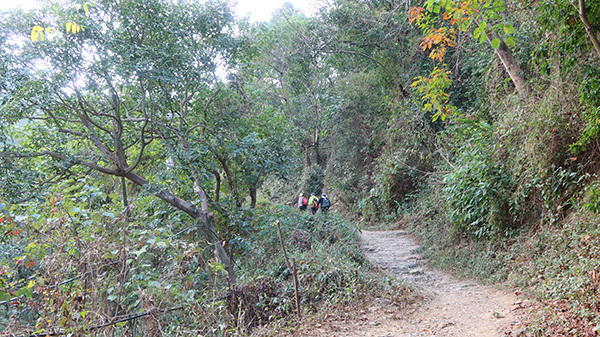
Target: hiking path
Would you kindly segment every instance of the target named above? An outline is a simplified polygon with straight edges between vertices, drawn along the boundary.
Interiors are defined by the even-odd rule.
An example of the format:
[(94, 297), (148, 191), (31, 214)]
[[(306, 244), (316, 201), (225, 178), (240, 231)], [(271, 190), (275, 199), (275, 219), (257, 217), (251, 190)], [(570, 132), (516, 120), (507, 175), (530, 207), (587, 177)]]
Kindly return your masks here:
[(363, 231), (361, 237), (361, 246), (367, 259), (390, 275), (401, 279), (419, 290), (419, 299), (409, 307), (394, 311), (389, 300), (381, 299), (373, 299), (373, 305), (361, 311), (360, 319), (342, 321), (334, 320), (325, 325), (318, 324), (312, 336), (363, 337), (414, 337), (437, 336), (476, 337), (516, 336), (522, 335), (523, 327), (520, 321), (520, 316), (528, 304), (517, 296), (514, 291), (485, 286), (471, 280), (460, 280), (445, 272), (428, 268), (426, 263), (416, 251), (419, 247), (406, 231), (401, 230), (385, 231)]

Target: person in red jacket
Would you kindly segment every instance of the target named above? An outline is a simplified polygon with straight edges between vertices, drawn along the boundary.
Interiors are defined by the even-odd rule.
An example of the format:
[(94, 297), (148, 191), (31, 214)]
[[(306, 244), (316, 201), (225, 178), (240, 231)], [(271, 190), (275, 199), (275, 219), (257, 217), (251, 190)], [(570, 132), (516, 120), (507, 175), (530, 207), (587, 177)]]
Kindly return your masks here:
[(304, 193), (300, 193), (298, 201), (298, 209), (301, 211), (305, 211), (307, 208), (308, 202), (307, 198), (302, 194)]

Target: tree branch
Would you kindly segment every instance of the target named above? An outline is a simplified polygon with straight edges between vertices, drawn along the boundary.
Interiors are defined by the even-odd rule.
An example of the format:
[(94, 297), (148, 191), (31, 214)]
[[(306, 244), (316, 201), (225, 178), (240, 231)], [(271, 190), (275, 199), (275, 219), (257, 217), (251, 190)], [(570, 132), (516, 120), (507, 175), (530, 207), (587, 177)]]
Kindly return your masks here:
[(332, 51), (322, 50), (324, 51), (322, 52), (329, 53), (352, 54), (361, 56), (362, 57), (366, 58), (374, 62), (382, 68), (392, 79), (394, 83), (398, 88), (401, 92), (404, 98), (408, 97), (408, 93), (405, 89), (403, 85), (396, 80), (396, 78), (386, 66), (379, 61), (372, 57), (366, 54), (360, 52), (344, 50), (330, 50)]
[(69, 162), (69, 163), (81, 165), (95, 170), (106, 174), (113, 175), (117, 176), (122, 175), (121, 171), (107, 168), (90, 163), (75, 157), (70, 158), (64, 155), (51, 151), (47, 151), (26, 153), (22, 153), (14, 151), (9, 151), (5, 152), (0, 152), (0, 157), (18, 158), (22, 158), (37, 157), (47, 156)]
[(600, 43), (592, 26), (587, 17), (587, 12), (585, 6), (585, 0), (579, 0), (578, 3), (579, 4), (578, 13), (581, 20), (584, 25), (586, 31), (591, 40), (594, 47), (599, 56), (600, 56)]

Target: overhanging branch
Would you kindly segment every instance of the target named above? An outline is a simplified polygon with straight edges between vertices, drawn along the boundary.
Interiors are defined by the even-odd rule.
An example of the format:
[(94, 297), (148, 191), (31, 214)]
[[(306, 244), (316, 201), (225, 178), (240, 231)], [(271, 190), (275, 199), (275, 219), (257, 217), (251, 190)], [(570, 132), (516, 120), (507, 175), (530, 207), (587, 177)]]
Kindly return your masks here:
[(13, 151), (9, 151), (5, 152), (0, 152), (0, 157), (11, 158), (23, 158), (40, 157), (47, 156), (69, 162), (70, 163), (84, 166), (106, 174), (113, 175), (123, 175), (119, 170), (107, 168), (93, 164), (75, 157), (68, 157), (62, 154), (56, 152), (50, 151), (33, 152), (25, 153)]
[(368, 59), (374, 62), (379, 66), (391, 77), (395, 84), (402, 93), (403, 97), (408, 97), (409, 93), (407, 92), (402, 84), (398, 82), (396, 78), (392, 73), (386, 66), (376, 59), (366, 54), (360, 52), (345, 50), (335, 50), (329, 51), (323, 50), (323, 52), (328, 53), (351, 54), (357, 55)]

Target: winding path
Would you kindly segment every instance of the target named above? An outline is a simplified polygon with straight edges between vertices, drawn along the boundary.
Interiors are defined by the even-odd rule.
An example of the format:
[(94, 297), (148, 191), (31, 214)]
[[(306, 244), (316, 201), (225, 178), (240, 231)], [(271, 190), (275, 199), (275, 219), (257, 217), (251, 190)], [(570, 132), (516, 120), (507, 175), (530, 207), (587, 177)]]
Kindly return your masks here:
[(412, 337), (435, 336), (474, 337), (519, 336), (523, 328), (519, 320), (519, 315), (526, 304), (512, 292), (481, 285), (474, 281), (460, 280), (446, 273), (428, 268), (416, 251), (418, 246), (404, 230), (394, 231), (362, 231), (361, 245), (366, 256), (370, 261), (395, 277), (401, 278), (421, 291), (422, 298), (406, 310), (395, 312), (390, 309), (389, 303), (381, 299), (375, 299), (372, 306), (362, 311), (362, 320), (330, 323), (312, 331), (311, 336), (362, 337)]
[(411, 316), (399, 321), (397, 329), (383, 334), (370, 334), (368, 330), (363, 336), (473, 336), (482, 337), (503, 336), (509, 331), (519, 330), (517, 310), (521, 308), (523, 303), (511, 292), (480, 285), (472, 281), (459, 280), (441, 271), (428, 269), (416, 252), (417, 246), (403, 230), (378, 232), (363, 231), (361, 243), (366, 256), (371, 262), (387, 270), (394, 275), (422, 289), (426, 301), (418, 306)]

